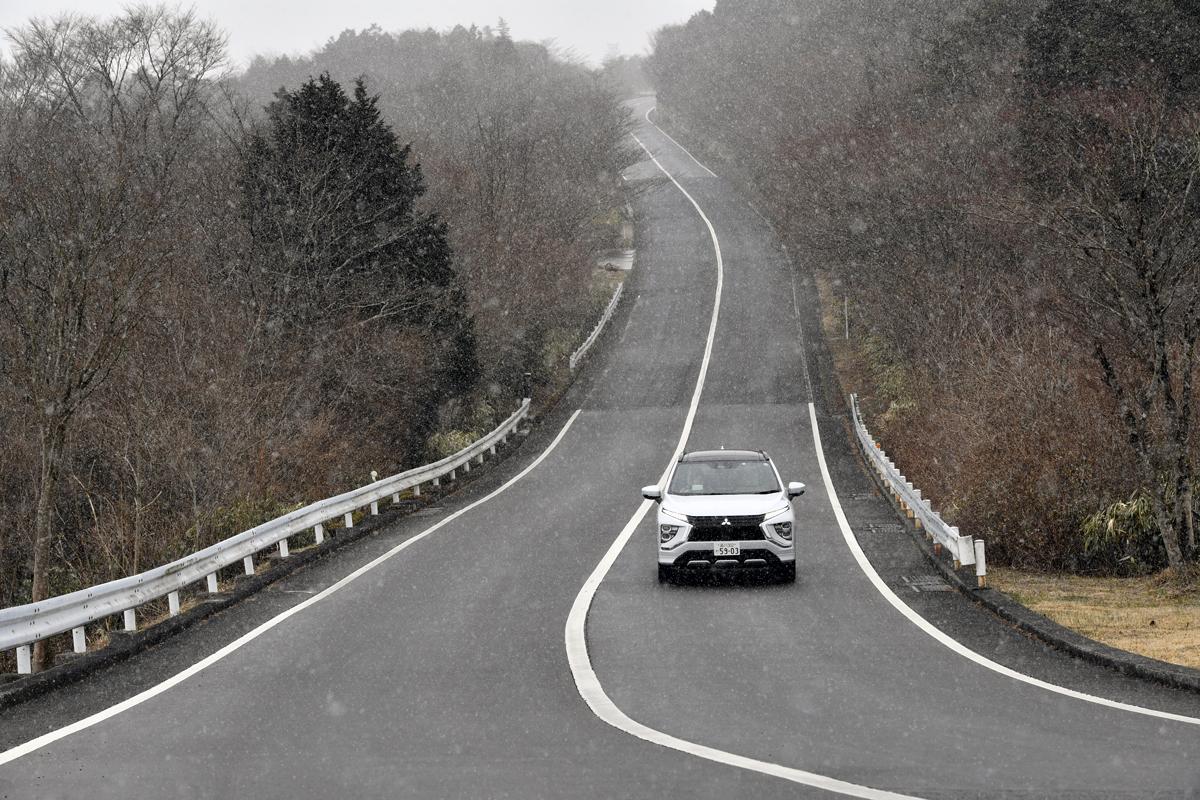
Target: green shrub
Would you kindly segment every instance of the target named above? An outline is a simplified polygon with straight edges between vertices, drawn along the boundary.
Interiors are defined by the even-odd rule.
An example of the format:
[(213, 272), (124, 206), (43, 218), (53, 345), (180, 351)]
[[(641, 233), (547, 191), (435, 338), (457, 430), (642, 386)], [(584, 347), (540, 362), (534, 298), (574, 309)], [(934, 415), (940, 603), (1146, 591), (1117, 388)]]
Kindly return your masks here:
[(472, 444), (478, 438), (472, 431), (456, 430), (450, 430), (443, 432), (435, 433), (430, 439), (429, 448), (434, 458), (438, 460), (451, 456)]
[(1140, 490), (1127, 501), (1118, 501), (1088, 517), (1082, 524), (1083, 550), (1088, 567), (1106, 572), (1129, 575), (1144, 574), (1165, 566), (1166, 561), (1150, 497), (1146, 491)]

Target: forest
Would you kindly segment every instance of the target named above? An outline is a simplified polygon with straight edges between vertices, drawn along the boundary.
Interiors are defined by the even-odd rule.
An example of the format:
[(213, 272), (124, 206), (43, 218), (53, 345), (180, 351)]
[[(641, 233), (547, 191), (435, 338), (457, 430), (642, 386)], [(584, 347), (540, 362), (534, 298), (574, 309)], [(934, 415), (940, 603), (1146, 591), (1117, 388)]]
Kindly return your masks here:
[(785, 239), (799, 271), (815, 280), (828, 306), (847, 307), (852, 354), (840, 367), (843, 389), (862, 395), (872, 432), (951, 521), (988, 542), (989, 561), (1031, 569), (1113, 574), (1194, 569), (1197, 453), (1195, 386), (1200, 301), (1200, 7), (1171, 0), (894, 0), (828, 3), (793, 0), (718, 0), (714, 9), (658, 32), (647, 68), (658, 94), (658, 120), (722, 166), (762, 207)]
[(297, 506), (455, 451), (510, 413), (526, 391), (549, 398), (562, 383), (567, 356), (595, 319), (601, 298), (593, 281), (595, 252), (620, 236), (621, 170), (631, 162), (627, 115), (611, 82), (539, 45), (513, 41), (506, 29), (457, 28), (448, 32), (345, 31), (310, 56), (257, 60), (242, 72), (229, 68), (224, 32), (191, 11), (136, 5), (113, 19), (72, 16), (35, 20), (10, 32), (12, 58), (0, 61), (0, 460), (0, 607), (35, 601), (162, 564)]

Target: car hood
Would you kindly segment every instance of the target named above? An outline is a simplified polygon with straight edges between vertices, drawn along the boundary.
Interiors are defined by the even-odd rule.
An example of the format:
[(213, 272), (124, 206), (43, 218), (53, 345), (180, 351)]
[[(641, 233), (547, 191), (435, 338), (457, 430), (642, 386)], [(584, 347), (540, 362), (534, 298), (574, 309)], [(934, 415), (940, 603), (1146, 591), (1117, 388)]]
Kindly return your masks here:
[(765, 495), (712, 495), (686, 496), (665, 494), (662, 507), (677, 513), (694, 516), (758, 515), (777, 510), (787, 502), (786, 495), (782, 492)]

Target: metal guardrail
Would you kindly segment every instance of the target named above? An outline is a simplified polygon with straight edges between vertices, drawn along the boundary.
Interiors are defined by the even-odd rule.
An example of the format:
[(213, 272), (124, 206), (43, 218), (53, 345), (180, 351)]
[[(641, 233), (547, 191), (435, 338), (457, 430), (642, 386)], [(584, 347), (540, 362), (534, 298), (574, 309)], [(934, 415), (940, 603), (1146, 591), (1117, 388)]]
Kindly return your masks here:
[(870, 434), (861, 416), (856, 395), (850, 394), (850, 402), (853, 421), (858, 441), (869, 462), (881, 478), (908, 517), (935, 542), (935, 552), (944, 548), (954, 560), (956, 568), (963, 565), (975, 565), (980, 587), (985, 584), (986, 566), (983, 540), (974, 540), (972, 536), (961, 534), (957, 527), (948, 525), (914, 486), (909, 482)]
[(580, 362), (597, 339), (612, 316), (621, 298), (624, 287), (623, 281), (617, 287), (611, 299), (596, 326), (579, 348), (569, 357), (569, 369), (574, 372)]
[(218, 592), (217, 572), (241, 561), (246, 574), (254, 574), (253, 556), (276, 545), (282, 557), (288, 557), (288, 538), (313, 528), (317, 544), (324, 540), (324, 522), (342, 517), (346, 527), (354, 527), (352, 512), (369, 507), (372, 515), (378, 514), (378, 501), (390, 495), (394, 503), (399, 502), (401, 492), (410, 489), (419, 497), (421, 484), (430, 483), (437, 487), (444, 476), (454, 481), (458, 470), (469, 473), (472, 461), (482, 464), (486, 453), (495, 454), (497, 445), (505, 443), (529, 414), (530, 400), (525, 398), (518, 409), (495, 430), (457, 453), (429, 465), (418, 467), (309, 505), (262, 524), (171, 563), (131, 576), (27, 605), (0, 609), (0, 651), (16, 649), (19, 674), (31, 673), (31, 644), (57, 634), (73, 631), (75, 652), (86, 651), (85, 626), (105, 617), (124, 613), (125, 630), (136, 630), (136, 607), (166, 595), (171, 615), (180, 613), (179, 592), (193, 583), (206, 582), (208, 593)]

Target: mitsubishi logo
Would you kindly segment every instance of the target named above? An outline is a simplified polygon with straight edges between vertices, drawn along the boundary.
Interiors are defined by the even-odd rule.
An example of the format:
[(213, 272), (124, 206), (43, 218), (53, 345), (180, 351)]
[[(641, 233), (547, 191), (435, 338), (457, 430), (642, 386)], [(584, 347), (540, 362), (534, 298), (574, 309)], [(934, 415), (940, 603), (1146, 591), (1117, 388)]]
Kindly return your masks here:
[(721, 524), (721, 526), (729, 526), (732, 524), (731, 523), (728, 517), (726, 517)]

